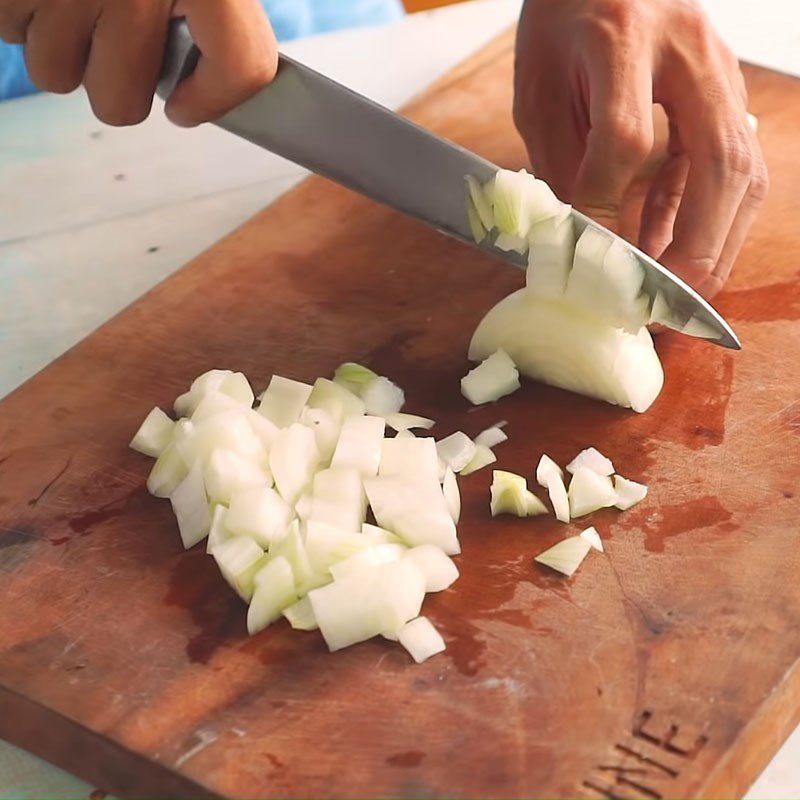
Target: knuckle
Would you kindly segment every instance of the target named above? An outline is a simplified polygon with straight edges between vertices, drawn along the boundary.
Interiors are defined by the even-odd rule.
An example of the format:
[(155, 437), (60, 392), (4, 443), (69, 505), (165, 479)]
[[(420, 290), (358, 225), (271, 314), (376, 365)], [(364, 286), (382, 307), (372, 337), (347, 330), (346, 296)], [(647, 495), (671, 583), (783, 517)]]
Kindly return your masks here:
[(652, 124), (637, 116), (629, 114), (616, 114), (608, 122), (608, 132), (612, 151), (618, 159), (628, 162), (642, 162), (648, 157), (654, 145), (654, 133)]
[(756, 166), (751, 179), (748, 192), (751, 202), (759, 206), (765, 201), (770, 189), (770, 180), (768, 171), (763, 159), (759, 159)]
[(718, 171), (736, 178), (752, 178), (754, 173), (755, 159), (748, 137), (738, 132), (719, 135), (712, 140), (710, 156)]

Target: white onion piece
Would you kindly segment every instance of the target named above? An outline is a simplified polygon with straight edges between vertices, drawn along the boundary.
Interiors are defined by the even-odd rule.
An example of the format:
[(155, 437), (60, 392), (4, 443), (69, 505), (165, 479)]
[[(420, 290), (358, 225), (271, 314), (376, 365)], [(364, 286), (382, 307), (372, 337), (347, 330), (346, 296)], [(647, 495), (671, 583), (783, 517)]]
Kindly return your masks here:
[(364, 403), (367, 414), (384, 417), (391, 414), (399, 413), (405, 402), (405, 396), (403, 390), (387, 378), (378, 376), (372, 380), (363, 387), (360, 396)]
[(234, 534), (251, 538), (264, 550), (281, 540), (286, 534), (293, 517), (293, 509), (272, 488), (248, 489), (235, 492), (231, 497), (229, 511), (226, 520), (226, 527)]
[(472, 404), (477, 405), (494, 401), (513, 392), (520, 387), (519, 373), (512, 358), (501, 348), (496, 348), (495, 351), (482, 357), (482, 363), (470, 371), (461, 381), (461, 392)]
[(524, 517), (547, 513), (547, 509), (541, 501), (527, 489), (527, 483), (524, 477), (508, 472), (496, 469), (493, 473), (493, 480), (490, 490), (491, 498), (490, 509), (493, 517), (502, 514), (510, 514), (520, 517)]
[(332, 467), (349, 467), (355, 469), (361, 476), (370, 477), (377, 475), (380, 463), (385, 429), (385, 422), (382, 417), (374, 416), (361, 416), (347, 418), (342, 426), (341, 431), (331, 463)]
[(619, 510), (628, 510), (646, 497), (648, 490), (647, 486), (627, 479), (619, 475), (614, 475), (614, 488), (616, 495), (616, 499), (614, 504)]
[(291, 523), (287, 535), (279, 542), (270, 547), (270, 558), (284, 557), (291, 565), (298, 594), (303, 595), (312, 589), (327, 584), (331, 580), (330, 575), (322, 571), (318, 571), (313, 567), (297, 521)]
[(461, 511), (461, 500), (460, 493), (456, 476), (453, 470), (448, 466), (445, 472), (442, 488), (443, 494), (449, 511), (454, 523), (458, 523)]
[(559, 469), (559, 472), (549, 472), (546, 479), (546, 486), (551, 504), (552, 504), (555, 516), (560, 521), (566, 523), (570, 523), (570, 507), (568, 493)]
[(152, 495), (162, 498), (169, 497), (188, 474), (188, 468), (174, 441), (164, 449), (157, 459), (150, 472), (147, 481), (147, 489)]
[(444, 640), (436, 629), (426, 617), (420, 616), (404, 625), (397, 633), (398, 640), (409, 653), (416, 663), (421, 663), (432, 656), (445, 650), (446, 646)]
[(523, 288), (504, 299), (484, 317), (474, 335), (470, 346), (469, 357), (473, 360), (482, 360), (502, 347), (521, 371), (529, 377), (563, 388), (643, 412), (649, 407), (658, 395), (663, 384), (663, 372), (649, 334), (644, 327), (635, 335), (610, 326), (594, 315), (582, 312), (561, 302), (545, 300)]
[(305, 521), (311, 517), (313, 506), (313, 496), (311, 492), (305, 492), (298, 500), (295, 504), (295, 512), (300, 521)]
[(307, 384), (280, 376), (274, 375), (271, 379), (267, 389), (262, 396), (257, 411), (279, 428), (284, 428), (297, 422), (312, 391), (312, 387)]
[(203, 479), (203, 471), (201, 463), (195, 463), (185, 478), (175, 489), (170, 498), (173, 511), (176, 517), (182, 542), (185, 549), (189, 549), (206, 537), (209, 532), (211, 524), (211, 515)]
[(172, 439), (175, 423), (168, 415), (156, 406), (147, 415), (129, 445), (133, 449), (145, 455), (158, 458), (170, 443)]
[(408, 545), (434, 544), (451, 556), (460, 552), (456, 529), (437, 479), (425, 481), (386, 476), (366, 479), (364, 484), (371, 508), (379, 525), (397, 535)]
[(499, 233), (496, 238), (494, 245), (496, 248), (505, 252), (513, 251), (523, 255), (528, 251), (528, 243), (526, 238), (504, 233)]
[(314, 432), (321, 465), (326, 466), (330, 464), (338, 442), (342, 427), (327, 410), (319, 408), (304, 408), (300, 418), (300, 422)]
[(416, 438), (415, 434), (409, 429), (404, 430), (400, 431), (396, 434), (396, 439), (411, 439)]
[(241, 405), (245, 406), (249, 409), (252, 408), (255, 398), (254, 393), (250, 384), (245, 375), (240, 372), (234, 372), (225, 376), (217, 387), (216, 391), (229, 396)]
[[(219, 503), (228, 504), (234, 492), (263, 487), (272, 487), (272, 476), (267, 468), (240, 455), (235, 451), (224, 449), (215, 449), (209, 458), (203, 474), (206, 490), (210, 501)], [(195, 462), (199, 466), (201, 462)]]
[(246, 409), (244, 415), (253, 432), (260, 442), (265, 451), (269, 451), (277, 435), (279, 430), (276, 425), (253, 409)]
[(498, 170), (493, 183), (493, 210), (496, 227), (503, 233), (509, 234), (526, 239), (531, 229), (536, 223), (560, 213), (562, 205), (545, 182), (522, 170), (515, 172), (508, 170)]
[(365, 406), (363, 401), (351, 391), (333, 381), (323, 378), (318, 378), (315, 382), (311, 393), (306, 404), (311, 408), (320, 408), (328, 412), (341, 427), (346, 418), (353, 416), (362, 416), (365, 412)]
[(206, 393), (218, 390), (225, 378), (233, 373), (229, 370), (222, 370), (212, 369), (197, 377), (191, 385), (189, 391), (179, 396), (176, 400), (174, 406), (175, 413), (180, 417), (188, 417), (192, 415), (196, 408), (202, 400)]
[(425, 577), (426, 587), (426, 592), (439, 592), (448, 588), (459, 578), (459, 571), (453, 560), (439, 548), (432, 545), (420, 545), (407, 551), (405, 557), (413, 561)]
[(401, 559), (399, 561), (354, 571), (343, 578), (308, 593), (321, 632), (330, 650), (334, 651), (380, 634), (386, 630), (397, 630), (405, 623), (419, 614), (425, 591), (424, 576), (412, 562)]
[(298, 630), (309, 631), (318, 629), (318, 625), (313, 610), (310, 599), (306, 595), (293, 604), (283, 609), (282, 613), (293, 629)]
[(175, 401), (173, 407), (174, 413), (179, 417), (188, 417), (193, 413), (196, 404), (195, 399), (189, 391), (178, 396)]
[(468, 175), (465, 180), (466, 180), (470, 198), (473, 206), (479, 218), (482, 227), (487, 231), (495, 227), (494, 213), (492, 209), (491, 204), (478, 181), (474, 176)]
[(286, 502), (293, 506), (310, 485), (314, 474), (320, 462), (320, 457), (314, 432), (301, 424), (297, 423), (281, 431), (276, 438), (269, 456), (269, 464), (277, 489)]
[(481, 221), (480, 217), (471, 200), (470, 200), (467, 209), (468, 222), (473, 239), (477, 244), (481, 244), (486, 238), (488, 232)]
[(573, 475), (579, 467), (585, 467), (602, 476), (611, 476), (614, 472), (614, 467), (611, 461), (594, 447), (590, 447), (580, 452), (566, 467), (566, 470)]
[(363, 523), (361, 529), (362, 535), (369, 540), (370, 545), (387, 544), (398, 544), (402, 543), (402, 539), (392, 532), (378, 526), (367, 523)]
[(460, 431), (458, 431), (441, 440), (436, 443), (436, 447), (439, 458), (456, 473), (460, 472), (470, 461), (474, 455), (475, 451), (475, 444), (467, 435)]
[(439, 482), (439, 458), (435, 440), (429, 437), (413, 438), (396, 438), (383, 440), (379, 476), (394, 476), (410, 482), (420, 481), (424, 483), (433, 480)]
[(235, 536), (213, 548), (211, 552), (223, 577), (242, 599), (248, 602), (252, 596), (254, 588), (254, 576), (263, 565), (267, 563), (269, 557), (264, 552), (251, 538), (242, 536)]
[(528, 239), (528, 268), (526, 274), (526, 282), (529, 290), (543, 297), (561, 297), (566, 290), (567, 282), (572, 266), (575, 247), (574, 223), (570, 215), (571, 207), (564, 205), (559, 215), (537, 223), (531, 230)]
[(405, 545), (394, 543), (386, 543), (365, 548), (342, 560), (332, 564), (329, 570), (334, 580), (339, 580), (350, 573), (368, 567), (396, 561), (403, 557), (409, 550)]
[(366, 518), (367, 501), (359, 471), (352, 467), (334, 467), (316, 473), (313, 480), (312, 508), (309, 520), (321, 522), (344, 531), (358, 531)]
[(309, 520), (306, 527), (305, 544), (311, 566), (317, 573), (329, 573), (332, 565), (349, 557), (370, 546), (369, 541), (364, 538), (362, 534), (338, 529), (326, 523)]
[(255, 589), (248, 608), (247, 619), (248, 634), (253, 635), (280, 618), (283, 610), (295, 603), (298, 599), (291, 567), (285, 558), (279, 557), (271, 560), (254, 575)]
[(495, 425), (481, 432), (474, 440), (475, 445), (482, 445), (491, 449), (508, 440), (507, 434), (500, 428)]
[(476, 444), (474, 455), (465, 467), (459, 473), (462, 477), (477, 471), (497, 461), (495, 454), (490, 448), (480, 444)]
[(229, 540), (235, 535), (228, 530), (225, 523), (228, 511), (227, 507), (218, 503), (213, 509), (210, 528), (207, 540), (206, 551), (209, 555), (215, 547)]
[(360, 364), (353, 362), (345, 362), (338, 367), (335, 371), (333, 380), (347, 388), (355, 393), (359, 393), (362, 388), (371, 381), (380, 376), (372, 370)]
[(575, 471), (568, 490), (570, 514), (573, 519), (593, 512), (602, 508), (613, 506), (617, 498), (610, 477), (599, 475), (591, 469), (584, 467), (579, 467)]
[(386, 416), (385, 421), (389, 427), (398, 432), (402, 432), (411, 429), (429, 429), (433, 427), (435, 423), (432, 419), (416, 415), (404, 413), (394, 413)]
[(592, 547), (591, 542), (580, 536), (574, 536), (563, 540), (534, 558), (535, 561), (544, 565), (569, 577), (574, 574)]
[(266, 451), (250, 425), (244, 410), (229, 411), (218, 413), (194, 425), (192, 431), (175, 445), (188, 465), (197, 460), (207, 464), (214, 450), (221, 449), (233, 450), (243, 457), (266, 466), (268, 457)]
[(589, 527), (581, 532), (579, 536), (589, 541), (592, 547), (599, 552), (604, 552), (602, 541), (597, 530), (593, 527)]
[(536, 472), (536, 479), (538, 484), (543, 487), (547, 487), (549, 479), (551, 475), (556, 475), (559, 479), (563, 479), (563, 471), (554, 460), (545, 454), (543, 454), (538, 464)]

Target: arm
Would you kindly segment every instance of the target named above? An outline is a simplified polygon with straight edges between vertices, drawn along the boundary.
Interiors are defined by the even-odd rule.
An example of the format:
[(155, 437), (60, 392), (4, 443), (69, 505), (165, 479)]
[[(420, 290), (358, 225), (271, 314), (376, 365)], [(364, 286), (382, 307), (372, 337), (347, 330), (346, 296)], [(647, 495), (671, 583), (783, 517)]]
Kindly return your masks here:
[(667, 156), (649, 184), (641, 220), (640, 246), (710, 298), (723, 286), (768, 190), (768, 175), (757, 139), (747, 121), (747, 94), (739, 65), (694, 0), (526, 0), (518, 33), (514, 119), (524, 139), (535, 171), (552, 184), (558, 195), (611, 229), (618, 229), (622, 199), (654, 147), (653, 104), (662, 105), (669, 122)]

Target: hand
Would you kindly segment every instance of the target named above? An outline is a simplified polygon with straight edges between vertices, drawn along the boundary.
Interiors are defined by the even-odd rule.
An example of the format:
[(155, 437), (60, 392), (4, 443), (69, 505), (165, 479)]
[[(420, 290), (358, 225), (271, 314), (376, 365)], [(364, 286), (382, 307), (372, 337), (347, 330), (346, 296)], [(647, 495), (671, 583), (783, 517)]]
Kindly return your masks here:
[(756, 136), (747, 122), (747, 93), (737, 60), (716, 34), (695, 0), (526, 0), (518, 31), (514, 115), (537, 175), (549, 182), (558, 195), (606, 226), (618, 230), (624, 196), (654, 147), (654, 103), (663, 106), (669, 122), (667, 156), (649, 184), (641, 219), (640, 246), (710, 298), (723, 286), (768, 190), (768, 174)]
[(176, 89), (166, 106), (167, 116), (178, 125), (189, 126), (216, 118), (250, 97), (273, 79), (277, 68), (277, 48), (274, 35), (258, 0), (120, 0), (0, 0), (0, 37), (8, 42), (24, 44), (26, 61), (31, 80), (42, 90), (60, 93), (70, 92), (84, 84), (95, 115), (110, 125), (131, 125), (143, 121), (149, 114), (162, 63), (168, 25), (171, 16), (185, 16), (202, 55), (195, 73)]

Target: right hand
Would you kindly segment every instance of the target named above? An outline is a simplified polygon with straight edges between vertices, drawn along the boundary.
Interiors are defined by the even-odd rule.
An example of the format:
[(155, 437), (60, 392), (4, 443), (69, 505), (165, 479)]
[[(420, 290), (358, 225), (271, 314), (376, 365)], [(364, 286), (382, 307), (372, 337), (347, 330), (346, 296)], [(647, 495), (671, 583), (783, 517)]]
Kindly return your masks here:
[(26, 62), (31, 81), (42, 90), (67, 94), (83, 83), (96, 116), (103, 122), (119, 126), (136, 124), (148, 117), (161, 70), (170, 17), (185, 16), (194, 39), (202, 53), (196, 72), (178, 87), (166, 104), (166, 115), (177, 125), (190, 126), (216, 119), (256, 93), (273, 79), (277, 68), (277, 43), (259, 0), (65, 0), (0, 0), (0, 38), (10, 43), (24, 44)]

